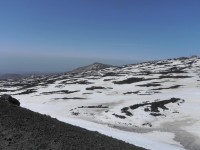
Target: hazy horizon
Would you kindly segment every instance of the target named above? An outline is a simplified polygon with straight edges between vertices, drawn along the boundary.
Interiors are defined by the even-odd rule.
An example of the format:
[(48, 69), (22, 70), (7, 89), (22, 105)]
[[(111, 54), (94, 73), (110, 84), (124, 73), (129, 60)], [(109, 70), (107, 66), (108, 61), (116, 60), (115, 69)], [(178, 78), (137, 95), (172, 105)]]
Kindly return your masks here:
[[(32, 73), (60, 73), (70, 71), (79, 67), (81, 67), (89, 65), (96, 62), (110, 65), (119, 66), (123, 65), (137, 63), (142, 61), (126, 60), (110, 59), (90, 58), (82, 58), (62, 57), (46, 57), (42, 56), (44, 57), (36, 57), (37, 61), (36, 62), (34, 57), (28, 57), (24, 58), (24, 56), (22, 61), (18, 60), (14, 60), (10, 63), (7, 61), (1, 59), (0, 61), (0, 65), (1, 71), (0, 69), (0, 74), (13, 73), (23, 74)], [(13, 66), (13, 61), (16, 64), (14, 65)], [(7, 66), (7, 68), (3, 67), (6, 66)], [(8, 59), (10, 58), (5, 58)], [(6, 61), (6, 65), (5, 63)]]
[(170, 0), (166, 1), (152, 0), (111, 0), (107, 1), (105, 0), (65, 0), (36, 0), (32, 1), (26, 0), (1, 0), (0, 5), (0, 73), (13, 73), (44, 72), (61, 72), (68, 71), (77, 67), (88, 65), (94, 62), (104, 63), (114, 65), (120, 65), (138, 62), (163, 59), (195, 55), (200, 55), (200, 45), (199, 41), (200, 37), (200, 8), (199, 10), (200, 1), (196, 0)]
[[(178, 58), (179, 57), (174, 57), (158, 59), (146, 60), (126, 60), (110, 59), (90, 58), (83, 58), (61, 57), (55, 58), (57, 57), (52, 58), (43, 56), (44, 57), (39, 56), (41, 57), (37, 58), (37, 62), (33, 60), (36, 58), (27, 57), (29, 58), (22, 57), (24, 58), (22, 59), (26, 59), (27, 63), (25, 65), (24, 62), (25, 60), (20, 61), (18, 60), (15, 61), (15, 65), (11, 64), (7, 61), (7, 64), (3, 64), (2, 61), (6, 62), (5, 61), (1, 59), (0, 62), (0, 68), (5, 68), (2, 66), (8, 66), (8, 68), (4, 70), (1, 69), (0, 74), (0, 75), (7, 74), (34, 74), (57, 73), (62, 73), (70, 71), (80, 67), (83, 67), (97, 62), (99, 63), (111, 65), (115, 66), (119, 66), (131, 64), (135, 64), (150, 61), (168, 59), (174, 58)], [(192, 55), (188, 56), (179, 56), (182, 57), (191, 57)], [(5, 58), (8, 59), (10, 58)]]

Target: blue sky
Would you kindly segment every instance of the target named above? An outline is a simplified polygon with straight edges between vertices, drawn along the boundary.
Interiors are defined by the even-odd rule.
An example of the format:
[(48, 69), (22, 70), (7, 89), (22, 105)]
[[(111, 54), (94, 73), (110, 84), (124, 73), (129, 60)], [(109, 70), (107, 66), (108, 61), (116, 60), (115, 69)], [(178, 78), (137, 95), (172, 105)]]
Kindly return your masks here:
[(0, 72), (53, 72), (69, 70), (75, 67), (89, 64), (95, 61), (112, 64), (135, 63), (133, 62), (184, 56), (189, 56), (195, 54), (200, 55), (200, 0), (0, 0)]

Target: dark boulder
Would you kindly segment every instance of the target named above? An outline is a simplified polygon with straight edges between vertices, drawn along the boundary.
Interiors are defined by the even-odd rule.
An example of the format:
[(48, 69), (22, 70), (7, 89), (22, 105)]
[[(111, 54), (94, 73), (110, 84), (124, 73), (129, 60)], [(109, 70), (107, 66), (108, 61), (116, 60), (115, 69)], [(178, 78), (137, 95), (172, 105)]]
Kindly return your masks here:
[(7, 101), (15, 105), (20, 106), (20, 102), (16, 99), (9, 95), (5, 94), (1, 96), (0, 99), (0, 100)]

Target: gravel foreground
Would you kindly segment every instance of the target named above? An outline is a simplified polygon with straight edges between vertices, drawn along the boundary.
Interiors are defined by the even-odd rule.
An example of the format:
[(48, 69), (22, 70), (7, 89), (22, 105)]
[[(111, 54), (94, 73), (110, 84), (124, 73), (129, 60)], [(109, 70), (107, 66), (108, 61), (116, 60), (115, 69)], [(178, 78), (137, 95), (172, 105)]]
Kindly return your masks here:
[(84, 150), (129, 150), (144, 150), (144, 149), (121, 141), (116, 139), (111, 138), (103, 135), (99, 133), (90, 131), (61, 122), (56, 119), (52, 118), (48, 116), (33, 112), (27, 109), (16, 106), (8, 102), (0, 100), (0, 150), (73, 150), (79, 149)]

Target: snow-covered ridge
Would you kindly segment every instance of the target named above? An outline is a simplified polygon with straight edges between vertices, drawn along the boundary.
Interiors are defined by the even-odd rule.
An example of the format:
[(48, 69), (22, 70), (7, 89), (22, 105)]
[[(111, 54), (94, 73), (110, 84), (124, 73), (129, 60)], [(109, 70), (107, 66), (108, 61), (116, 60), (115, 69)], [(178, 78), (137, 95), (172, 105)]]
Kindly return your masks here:
[[(187, 58), (183, 57), (181, 58), (155, 61), (117, 67), (107, 66), (103, 69), (99, 68), (95, 69), (90, 68), (83, 71), (80, 68), (78, 72), (54, 75), (50, 75), (32, 76), (18, 80), (0, 81), (0, 94), (10, 94), (20, 100), (22, 106), (38, 112), (50, 115), (66, 122), (104, 133), (137, 145), (152, 149), (198, 149), (200, 146), (200, 103), (199, 99), (200, 95), (200, 59), (196, 57)], [(136, 141), (136, 137), (140, 137), (144, 142)], [(164, 139), (163, 135), (167, 136)]]

